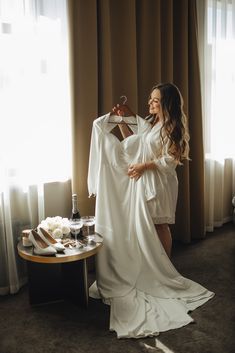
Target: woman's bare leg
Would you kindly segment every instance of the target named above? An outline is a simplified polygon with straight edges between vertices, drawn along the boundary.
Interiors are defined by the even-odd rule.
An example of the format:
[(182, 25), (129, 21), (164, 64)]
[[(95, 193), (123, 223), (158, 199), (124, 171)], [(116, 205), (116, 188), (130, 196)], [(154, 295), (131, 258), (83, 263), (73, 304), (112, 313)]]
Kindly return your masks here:
[(160, 240), (169, 258), (171, 257), (172, 243), (172, 238), (170, 230), (168, 224), (155, 224), (155, 227), (158, 234)]

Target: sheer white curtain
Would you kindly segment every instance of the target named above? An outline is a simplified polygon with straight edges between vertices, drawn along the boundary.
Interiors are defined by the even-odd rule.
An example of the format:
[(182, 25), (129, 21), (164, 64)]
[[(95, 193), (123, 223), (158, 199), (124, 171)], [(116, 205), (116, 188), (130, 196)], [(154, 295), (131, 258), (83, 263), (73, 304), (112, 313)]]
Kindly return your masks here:
[(36, 226), (44, 216), (44, 184), (49, 182), (62, 181), (68, 180), (71, 176), (71, 134), (68, 43), (67, 14), (67, 7), (66, 0), (0, 0), (0, 146), (0, 294), (13, 293), (17, 291), (24, 280), (24, 271), (23, 264), (16, 254), (16, 243), (22, 229)]
[(235, 193), (235, 113), (234, 113), (235, 93), (235, 0), (197, 0), (198, 12), (201, 77), (203, 100), (204, 134), (206, 173), (205, 177), (206, 231), (212, 231), (216, 226), (220, 226), (232, 218), (232, 198)]

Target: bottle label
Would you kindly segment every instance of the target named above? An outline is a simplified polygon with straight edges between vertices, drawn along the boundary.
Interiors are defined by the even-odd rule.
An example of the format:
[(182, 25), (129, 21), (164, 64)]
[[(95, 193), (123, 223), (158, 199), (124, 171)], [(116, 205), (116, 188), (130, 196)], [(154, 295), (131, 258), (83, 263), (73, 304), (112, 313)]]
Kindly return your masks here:
[[(79, 219), (81, 218), (80, 213), (78, 209), (77, 200), (77, 194), (73, 194), (72, 197), (72, 210), (71, 219)], [(82, 231), (80, 228), (80, 230), (76, 232), (76, 234), (82, 235)], [(71, 230), (71, 234), (74, 235), (75, 235), (75, 233), (73, 230)]]

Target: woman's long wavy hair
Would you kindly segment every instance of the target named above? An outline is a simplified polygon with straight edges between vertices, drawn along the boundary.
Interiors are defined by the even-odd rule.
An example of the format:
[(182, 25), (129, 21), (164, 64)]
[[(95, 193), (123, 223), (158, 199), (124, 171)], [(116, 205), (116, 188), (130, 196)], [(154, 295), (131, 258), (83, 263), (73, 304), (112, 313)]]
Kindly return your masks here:
[(168, 150), (169, 154), (173, 156), (179, 163), (185, 159), (189, 159), (189, 135), (187, 118), (184, 112), (183, 107), (183, 99), (181, 94), (178, 88), (174, 84), (170, 83), (162, 83), (157, 85), (152, 88), (151, 92), (156, 89), (160, 90), (161, 98), (161, 104), (163, 115), (163, 125), (161, 129), (162, 146), (168, 142), (164, 138), (165, 135), (170, 141), (170, 145)]

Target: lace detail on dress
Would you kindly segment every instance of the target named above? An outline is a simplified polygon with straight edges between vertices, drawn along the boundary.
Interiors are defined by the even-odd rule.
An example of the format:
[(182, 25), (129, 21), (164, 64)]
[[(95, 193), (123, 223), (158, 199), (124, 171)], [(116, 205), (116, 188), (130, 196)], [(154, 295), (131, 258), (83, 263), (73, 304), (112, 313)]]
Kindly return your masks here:
[(152, 217), (154, 225), (155, 224), (174, 224), (175, 222), (175, 217)]

